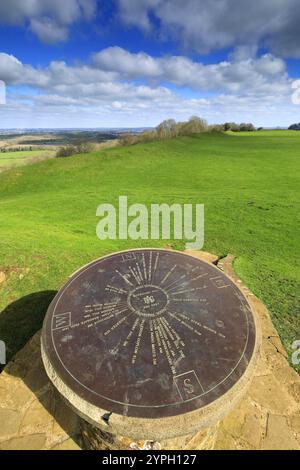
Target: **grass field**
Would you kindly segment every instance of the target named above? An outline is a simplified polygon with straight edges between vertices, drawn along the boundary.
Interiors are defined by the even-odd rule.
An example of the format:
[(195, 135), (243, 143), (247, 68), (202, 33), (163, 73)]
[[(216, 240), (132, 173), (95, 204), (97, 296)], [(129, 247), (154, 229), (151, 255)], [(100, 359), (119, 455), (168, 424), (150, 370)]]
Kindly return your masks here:
[[(55, 292), (66, 280), (71, 273), (82, 265), (109, 252), (137, 246), (166, 246), (167, 241), (101, 241), (96, 238), (96, 207), (103, 202), (117, 203), (119, 195), (127, 195), (131, 203), (204, 203), (205, 207), (205, 250), (221, 255), (232, 253), (237, 257), (235, 267), (240, 277), (269, 307), (274, 322), (290, 355), (292, 342), (300, 337), (299, 289), (300, 285), (299, 252), (300, 239), (299, 232), (300, 144), (300, 132), (265, 131), (257, 133), (201, 135), (193, 137), (183, 137), (172, 140), (104, 150), (96, 153), (61, 159), (51, 159), (0, 174), (0, 270), (6, 274), (6, 281), (0, 285), (0, 338), (7, 342), (10, 358), (40, 326), (47, 307)], [(171, 243), (176, 248), (183, 248), (182, 243)]]
[(17, 166), (21, 166), (35, 159), (42, 159), (46, 157), (50, 156), (54, 154), (54, 152), (50, 150), (33, 150), (31, 151), (21, 151), (0, 153), (0, 171), (8, 168), (12, 168)]

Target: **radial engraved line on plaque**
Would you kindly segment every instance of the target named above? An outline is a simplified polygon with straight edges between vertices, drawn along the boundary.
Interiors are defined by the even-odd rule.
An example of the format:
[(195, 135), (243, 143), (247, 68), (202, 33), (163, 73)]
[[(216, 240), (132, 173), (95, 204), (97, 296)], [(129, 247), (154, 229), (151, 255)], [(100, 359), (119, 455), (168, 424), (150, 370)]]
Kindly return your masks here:
[[(111, 351), (116, 355), (119, 353), (120, 349), (121, 348), (125, 348), (130, 344), (130, 340), (140, 322), (141, 321), (137, 318), (133, 323), (130, 328), (128, 333), (124, 341), (123, 341), (121, 337), (118, 343)], [(120, 334), (122, 337), (123, 329), (122, 332)], [(130, 314), (126, 316), (128, 317)]]
[(113, 293), (126, 294), (129, 292), (124, 289), (113, 286), (112, 286), (108, 284), (105, 288), (105, 292), (106, 291)]
[(158, 325), (156, 321), (157, 320), (153, 320), (154, 331), (156, 340), (160, 354), (164, 354), (163, 353), (162, 345), (158, 330)]
[(156, 334), (156, 338), (160, 349), (159, 349), (161, 354), (165, 356), (166, 356), (164, 347), (163, 346), (163, 339), (160, 325), (157, 318), (156, 320), (155, 318), (154, 322)]
[(185, 345), (184, 341), (182, 339), (179, 334), (175, 329), (174, 327), (170, 325), (166, 318), (162, 318), (162, 322), (165, 324), (168, 329), (176, 339), (175, 338), (174, 343), (177, 349), (180, 349), (180, 346), (184, 347)]
[[(203, 266), (196, 265), (198, 266), (195, 266), (191, 269), (188, 270), (188, 273), (189, 275), (196, 274), (198, 273), (199, 274), (204, 276), (209, 274), (208, 273), (207, 270), (206, 272)], [(192, 266), (188, 264), (188, 267)]]
[(194, 319), (187, 316), (186, 314), (182, 313), (178, 313), (179, 317), (183, 318), (186, 321), (198, 326), (203, 329), (224, 339), (226, 338), (223, 334), (209, 327)]
[(151, 278), (151, 281), (149, 281), (153, 284), (155, 280), (155, 276), (158, 265), (159, 259), (159, 252), (157, 252), (156, 254), (155, 263), (154, 261), (154, 266)]
[(140, 347), (141, 340), (143, 333), (145, 322), (145, 320), (142, 320), (141, 322), (139, 331), (135, 346), (134, 352), (132, 358), (132, 364), (135, 364), (136, 362), (136, 361)]
[(149, 255), (149, 259), (148, 274), (148, 280), (149, 284), (151, 284), (151, 280), (152, 266), (152, 251), (150, 251)]
[(110, 319), (114, 318), (116, 316), (113, 314), (111, 314), (103, 318), (94, 319), (92, 323), (90, 323), (87, 325), (89, 329), (90, 328), (93, 327)]
[(173, 375), (176, 375), (176, 371), (172, 358), (172, 354), (169, 349), (166, 342), (165, 334), (162, 327), (161, 326), (161, 325), (158, 321), (158, 329), (161, 340), (163, 347), (164, 353), (165, 351), (165, 356), (170, 367), (171, 371)]
[(177, 313), (173, 313), (169, 311), (168, 312), (168, 313), (171, 317), (175, 319), (180, 323), (185, 326), (185, 327), (199, 336), (202, 336), (202, 333), (194, 328), (194, 327), (189, 324), (182, 319), (177, 317)]
[(125, 340), (124, 341), (122, 346), (125, 347), (127, 347), (130, 342), (131, 339), (134, 333), (140, 322), (139, 318), (137, 318), (134, 322), (132, 327), (129, 332)]
[(209, 278), (209, 279), (218, 289), (230, 287), (232, 286), (229, 284), (225, 284), (225, 282), (224, 278), (220, 276), (215, 276), (217, 277)]
[(128, 307), (127, 302), (123, 301), (119, 303), (118, 303), (114, 308), (108, 311), (105, 311), (103, 315), (108, 315), (106, 314), (112, 313), (116, 315), (117, 315), (124, 312)]
[(150, 322), (150, 337), (151, 345), (152, 361), (153, 365), (157, 366), (157, 360), (156, 345), (154, 329), (153, 321), (151, 319)]
[(135, 281), (137, 285), (137, 286), (141, 285), (141, 281), (138, 276), (136, 270), (130, 266), (129, 265), (129, 270)]
[(140, 285), (142, 285), (143, 287), (144, 283), (143, 277), (142, 275), (139, 264), (137, 262), (136, 265), (133, 269), (135, 270), (137, 276), (140, 281)]
[(192, 268), (189, 270), (189, 274), (192, 273), (193, 273), (198, 270), (200, 269), (200, 270), (204, 269), (199, 267), (200, 266), (196, 266), (192, 267), (192, 265), (188, 264), (189, 265), (187, 266)]
[(190, 282), (192, 282), (201, 278), (208, 276), (208, 273), (204, 273), (200, 274), (197, 276), (191, 279), (190, 278)]
[(94, 315), (105, 314), (111, 312), (117, 307), (119, 307), (123, 305), (124, 303), (124, 301), (117, 300), (117, 301), (112, 302), (108, 303), (104, 303), (100, 306), (95, 307), (91, 312)]
[(141, 284), (144, 285), (144, 281), (143, 276), (141, 271), (140, 266), (138, 262), (136, 262), (136, 270), (141, 281)]
[[(173, 348), (179, 352), (181, 358), (185, 357), (185, 356), (181, 348), (182, 344), (180, 344), (180, 338), (178, 334), (173, 330), (174, 334), (169, 330), (168, 324), (165, 318), (159, 318), (160, 322), (162, 326), (162, 328), (166, 335), (166, 339), (167, 339), (168, 335), (172, 342), (171, 344), (168, 340), (167, 343), (171, 351), (174, 358), (176, 357), (176, 354)], [(177, 356), (176, 363), (178, 359), (178, 357)], [(183, 345), (185, 344), (182, 341)]]
[(142, 262), (144, 274), (145, 283), (147, 283), (147, 276), (146, 265), (145, 258), (145, 254), (143, 251), (142, 256)]
[[(163, 337), (166, 342), (167, 346), (172, 357), (175, 357), (175, 351), (174, 351), (171, 343), (168, 337), (168, 335), (165, 328), (164, 324), (163, 324), (161, 319), (159, 317), (158, 322), (160, 326)], [(171, 339), (174, 340), (173, 335)]]
[(169, 270), (161, 281), (160, 284), (162, 285), (172, 273), (177, 266), (175, 263), (172, 268), (169, 269)]
[[(133, 312), (129, 312), (129, 313), (130, 314), (126, 315), (114, 324), (107, 330), (104, 332), (104, 336), (106, 336), (110, 334), (111, 333), (123, 323), (132, 313)], [(122, 313), (127, 310), (128, 312), (128, 308), (126, 309), (124, 309), (124, 311), (118, 313)]]
[(165, 318), (160, 319), (163, 325), (163, 329), (169, 336), (177, 353), (178, 354), (174, 353), (173, 355), (172, 345), (169, 346), (172, 351), (174, 369), (175, 367), (175, 370), (180, 360), (186, 357), (182, 349), (182, 346), (184, 346), (184, 343), (180, 341), (180, 338), (178, 334), (173, 330), (174, 334), (175, 332), (175, 338), (172, 333), (169, 329), (167, 325), (167, 322)]
[[(172, 296), (171, 299), (172, 302), (198, 302), (202, 301), (200, 302), (206, 301), (206, 299), (194, 298), (176, 298)], [(174, 293), (173, 295), (175, 295)]]
[(87, 320), (85, 321), (91, 323), (87, 327), (91, 327), (110, 319), (115, 317), (123, 313), (127, 310), (128, 310), (127, 304), (123, 302), (119, 304), (117, 304), (118, 308), (116, 311), (115, 307), (107, 311), (102, 312), (102, 313), (97, 316)]
[(165, 287), (165, 288), (168, 292), (181, 286), (185, 285), (187, 281), (182, 281), (187, 277), (187, 273), (184, 273)]
[(134, 287), (134, 284), (131, 283), (131, 281), (129, 281), (128, 277), (120, 272), (118, 269), (115, 269), (115, 272), (128, 284), (133, 287)]
[(203, 290), (207, 288), (207, 286), (205, 285), (203, 286), (201, 286), (193, 288), (182, 290), (178, 290), (178, 291), (174, 293), (170, 293), (171, 296), (172, 294), (172, 296), (185, 293), (189, 293), (194, 292), (199, 290)]
[(88, 318), (94, 316), (92, 315), (97, 315), (111, 311), (118, 304), (119, 303), (115, 301), (107, 304), (106, 303), (89, 305), (84, 306), (84, 318)]
[(206, 330), (215, 335), (218, 335), (222, 337), (223, 338), (225, 338), (225, 336), (213, 329), (205, 325), (204, 325), (200, 322), (189, 317), (183, 313), (178, 313), (179, 316), (188, 322), (192, 323), (194, 325), (200, 326), (200, 328), (202, 328)]

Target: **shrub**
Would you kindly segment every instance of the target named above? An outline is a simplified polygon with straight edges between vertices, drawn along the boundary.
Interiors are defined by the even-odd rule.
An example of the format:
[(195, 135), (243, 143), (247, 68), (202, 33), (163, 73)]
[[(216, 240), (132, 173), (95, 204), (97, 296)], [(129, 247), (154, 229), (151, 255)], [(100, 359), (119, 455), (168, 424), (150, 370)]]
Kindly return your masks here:
[(138, 140), (137, 136), (134, 135), (129, 133), (125, 133), (121, 135), (119, 139), (119, 144), (122, 146), (127, 146), (132, 145), (138, 142)]
[(192, 116), (187, 122), (182, 125), (180, 129), (181, 135), (192, 135), (200, 133), (205, 132), (208, 130), (208, 125), (206, 121), (196, 116)]
[(255, 126), (254, 128), (253, 124), (249, 123), (241, 123), (239, 127), (239, 130), (242, 132), (250, 132), (255, 131)]
[(232, 122), (227, 122), (223, 124), (225, 132), (226, 131), (230, 130), (233, 132), (239, 132), (244, 131), (242, 132), (249, 131), (247, 132), (253, 131), (257, 130), (256, 129), (252, 123), (243, 123), (239, 124)]
[(142, 133), (138, 136), (138, 141), (141, 142), (151, 142), (158, 139), (158, 135), (156, 130), (152, 130), (154, 131), (146, 131)]
[(68, 145), (66, 146), (60, 147), (56, 154), (56, 157), (60, 158), (61, 157), (68, 157), (76, 154), (89, 153), (93, 150), (93, 145), (89, 142), (81, 141), (77, 141), (76, 144), (72, 145)]
[(89, 142), (85, 141), (77, 141), (74, 146), (75, 150), (76, 148), (76, 153), (80, 154), (83, 153), (91, 153), (89, 152), (93, 151), (93, 144)]
[(156, 137), (161, 140), (162, 139), (170, 138), (176, 136), (177, 131), (176, 128), (177, 125), (175, 120), (173, 119), (167, 119), (169, 120), (165, 120), (156, 127)]
[(75, 154), (76, 153), (75, 148), (74, 146), (66, 146), (59, 148), (59, 149), (56, 154), (56, 157), (60, 158), (61, 157), (68, 157)]
[(209, 131), (214, 132), (224, 132), (225, 130), (225, 125), (221, 124), (217, 124), (209, 126)]

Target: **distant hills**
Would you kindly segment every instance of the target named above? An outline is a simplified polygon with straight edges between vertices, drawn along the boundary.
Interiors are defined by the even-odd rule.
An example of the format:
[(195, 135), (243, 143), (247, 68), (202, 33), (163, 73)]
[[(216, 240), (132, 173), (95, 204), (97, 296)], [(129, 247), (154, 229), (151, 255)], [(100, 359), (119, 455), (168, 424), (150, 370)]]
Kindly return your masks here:
[(25, 145), (37, 145), (36, 144), (49, 146), (66, 145), (75, 143), (79, 141), (82, 141), (94, 143), (105, 142), (105, 141), (118, 139), (123, 134), (139, 134), (150, 128), (115, 128), (81, 129), (31, 129), (10, 129), (0, 130), (0, 141), (11, 141), (22, 138), (22, 144)]

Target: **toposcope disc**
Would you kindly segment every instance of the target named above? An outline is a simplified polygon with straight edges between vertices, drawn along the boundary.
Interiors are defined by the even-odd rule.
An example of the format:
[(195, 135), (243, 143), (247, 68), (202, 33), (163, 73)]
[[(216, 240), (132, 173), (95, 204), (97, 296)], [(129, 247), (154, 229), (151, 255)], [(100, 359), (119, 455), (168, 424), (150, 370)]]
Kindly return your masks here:
[(244, 296), (234, 283), (216, 267), (191, 256), (179, 252), (156, 249), (141, 249), (116, 253), (95, 261), (76, 272), (58, 293), (50, 305), (45, 319), (42, 336), (43, 359), (47, 369), (51, 368), (51, 377), (55, 376), (70, 391), (78, 398), (94, 407), (128, 417), (153, 419), (175, 416), (201, 409), (219, 399), (237, 384), (245, 373), (256, 347), (256, 328), (252, 312)]

